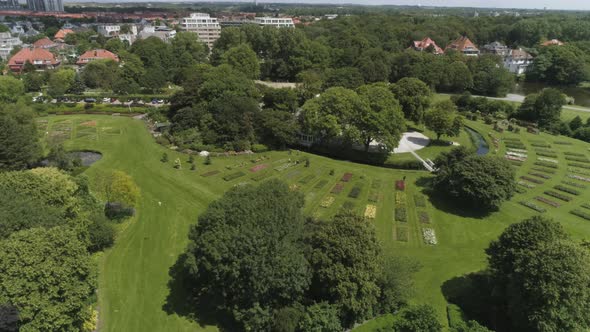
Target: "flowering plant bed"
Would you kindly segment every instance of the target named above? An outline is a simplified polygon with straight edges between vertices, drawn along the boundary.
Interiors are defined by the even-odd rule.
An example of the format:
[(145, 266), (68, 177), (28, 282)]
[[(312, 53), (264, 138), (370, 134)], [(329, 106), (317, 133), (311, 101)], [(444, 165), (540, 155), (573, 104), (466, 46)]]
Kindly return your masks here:
[(296, 184), (291, 184), (290, 186), (289, 184), (289, 189), (292, 191), (298, 191), (300, 188), (300, 186)]
[(535, 198), (536, 200), (549, 205), (553, 207), (559, 207), (560, 205), (560, 204), (556, 202), (541, 196), (536, 196)]
[(546, 212), (546, 209), (532, 202), (525, 201), (521, 201), (520, 204), (536, 211), (542, 213)]
[(538, 156), (540, 156), (552, 158), (557, 158), (557, 154), (553, 153), (551, 153), (540, 151), (535, 151)]
[(561, 182), (567, 185), (582, 189), (586, 189), (587, 187), (586, 185), (572, 181), (564, 180)]
[(571, 161), (586, 163), (590, 163), (590, 160), (584, 157), (572, 156), (567, 156), (566, 154), (565, 158), (566, 160)]
[(201, 177), (209, 177), (220, 173), (220, 171), (218, 170), (215, 170), (211, 171), (201, 174)]
[(538, 184), (543, 184), (543, 181), (542, 181), (538, 179), (533, 178), (526, 176), (521, 176), (520, 178), (524, 180)]
[(533, 172), (529, 172), (528, 174), (534, 176), (545, 179), (549, 179), (552, 177), (550, 176), (545, 174)]
[(511, 161), (515, 161), (522, 162), (526, 161), (526, 158), (513, 156), (511, 155), (505, 155), (505, 158)]
[(558, 167), (559, 166), (555, 164), (550, 162), (536, 161), (534, 164), (538, 166), (546, 167), (551, 168), (557, 169)]
[(588, 178), (578, 175), (572, 174), (568, 174), (568, 177), (578, 180), (588, 182), (590, 182), (590, 178)]
[(396, 206), (405, 206), (406, 202), (406, 194), (403, 192), (396, 192), (395, 195), (395, 200)]
[(395, 209), (395, 220), (399, 222), (407, 222), (407, 212), (405, 207), (400, 207)]
[(553, 188), (560, 191), (574, 195), (580, 195), (580, 193), (578, 190), (561, 185), (557, 185), (553, 187)]
[(525, 149), (520, 149), (508, 148), (507, 150), (511, 152), (523, 153), (525, 154), (529, 152)]
[(374, 189), (380, 189), (382, 184), (382, 180), (378, 179), (375, 180), (374, 179), (371, 185), (371, 188)]
[(253, 177), (252, 178), (253, 181), (257, 181), (258, 182), (268, 178), (273, 174), (269, 172), (264, 172), (266, 173), (260, 173)]
[(376, 203), (379, 201), (379, 196), (380, 196), (379, 192), (375, 191), (376, 190), (372, 190), (369, 192), (368, 201)]
[(517, 180), (517, 184), (521, 186), (525, 187), (529, 189), (535, 188), (536, 186), (527, 182), (519, 180), (518, 182)]
[(430, 223), (430, 219), (428, 213), (424, 211), (419, 211), (418, 215), (419, 219), (420, 222), (425, 224), (429, 224)]
[(545, 168), (541, 167), (532, 167), (531, 169), (533, 170), (542, 172), (550, 174), (554, 174), (556, 173), (555, 170)]
[(265, 169), (269, 167), (269, 165), (267, 164), (259, 164), (261, 165), (252, 166), (254, 167), (250, 168), (250, 171), (255, 173)]
[(291, 179), (297, 176), (302, 172), (298, 170), (293, 170), (295, 171), (292, 171), (285, 176), (286, 179)]
[(348, 197), (357, 199), (360, 194), (362, 189), (362, 187), (357, 185), (358, 186), (354, 186), (350, 192), (349, 191)]
[(345, 201), (342, 206), (341, 208), (345, 210), (353, 210), (355, 206), (354, 202), (350, 201)]
[(336, 199), (332, 196), (327, 196), (321, 201), (320, 206), (324, 208), (327, 208), (331, 206), (335, 200)]
[(231, 181), (246, 175), (245, 173), (240, 171), (241, 172), (237, 172), (229, 174), (223, 177), (223, 180), (227, 181)]
[(559, 163), (557, 159), (542, 157), (538, 157), (537, 159), (541, 161), (548, 162), (555, 164)]
[(526, 147), (525, 145), (520, 142), (505, 142), (505, 146), (508, 148), (523, 149), (527, 148)]
[(515, 192), (520, 193), (518, 194), (523, 194), (527, 192), (524, 188), (518, 186), (516, 187), (515, 188)]
[(315, 175), (311, 174), (309, 175), (308, 175), (299, 180), (299, 183), (303, 184), (307, 184), (308, 183), (315, 178)]
[(345, 182), (349, 182), (352, 178), (353, 174), (351, 173), (346, 173), (342, 176), (341, 181)]
[(324, 187), (329, 181), (324, 179), (320, 181), (314, 186), (314, 189), (320, 189)]
[(590, 171), (576, 168), (572, 167), (567, 167), (568, 171), (579, 174), (586, 175), (590, 175)]
[(375, 205), (369, 204), (365, 206), (367, 207), (366, 208), (364, 213), (364, 217), (366, 218), (373, 219), (376, 217), (376, 211), (377, 209)]
[(564, 151), (564, 155), (569, 156), (585, 157), (585, 154), (573, 152), (566, 151), (565, 153)]
[(581, 206), (581, 207), (586, 209), (590, 209), (590, 204), (588, 203), (583, 203)]
[(563, 141), (555, 141), (552, 143), (560, 145), (572, 145), (572, 143), (571, 142)]
[(551, 148), (551, 145), (546, 143), (534, 142), (535, 143), (531, 143), (531, 146), (535, 147), (546, 148)]
[(405, 182), (402, 180), (396, 180), (395, 182), (395, 186), (396, 190), (400, 191), (404, 191), (405, 189)]
[(572, 200), (572, 197), (556, 192), (554, 191), (548, 190), (543, 192), (545, 193), (543, 194), (559, 199), (563, 201), (568, 202)]
[(577, 216), (587, 220), (590, 220), (590, 213), (587, 213), (583, 211), (578, 209), (573, 209), (575, 210), (571, 210), (570, 213)]
[(417, 195), (414, 195), (414, 200), (416, 207), (426, 207), (426, 200), (424, 196), (415, 194)]
[(431, 245), (436, 245), (437, 243), (437, 241), (434, 229), (430, 228), (423, 228), (422, 231), (423, 238), (425, 243)]
[(407, 227), (396, 227), (396, 240), (402, 242), (408, 242), (409, 238), (409, 232)]
[(289, 162), (280, 165), (274, 168), (274, 170), (281, 172), (295, 165), (297, 165), (298, 164), (293, 162)]
[(506, 155), (510, 156), (523, 158), (526, 159), (528, 155), (525, 153), (509, 151), (508, 152), (507, 150)]
[(583, 168), (586, 169), (590, 169), (590, 164), (574, 163), (569, 163), (568, 161), (568, 166), (575, 167)]
[(332, 188), (331, 193), (335, 194), (339, 194), (343, 189), (344, 188), (344, 184), (340, 183), (338, 183)]

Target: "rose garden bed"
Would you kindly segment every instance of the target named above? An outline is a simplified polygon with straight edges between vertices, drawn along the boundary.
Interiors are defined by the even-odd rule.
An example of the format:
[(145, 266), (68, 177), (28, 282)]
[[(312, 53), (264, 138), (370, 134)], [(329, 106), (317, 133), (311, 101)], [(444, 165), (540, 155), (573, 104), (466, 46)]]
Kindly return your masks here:
[(520, 201), (519, 204), (520, 204), (536, 211), (542, 213), (546, 212), (546, 209), (532, 202), (526, 201)]
[(220, 171), (218, 170), (215, 170), (211, 171), (201, 174), (201, 177), (210, 177), (220, 173)]
[(427, 212), (425, 211), (419, 211), (418, 213), (418, 217), (420, 222), (426, 224), (430, 224), (430, 218)]
[(578, 196), (580, 193), (578, 190), (561, 185), (555, 185), (553, 188), (560, 191), (570, 194)]
[(227, 175), (223, 177), (223, 180), (227, 181), (231, 181), (244, 176), (247, 174), (239, 170), (239, 172), (232, 173)]
[(409, 238), (409, 232), (407, 227), (398, 227), (400, 226), (396, 227), (396, 240), (402, 242), (408, 242)]
[(322, 180), (320, 180), (314, 187), (314, 189), (320, 189), (324, 187), (329, 181), (324, 179)]
[(437, 243), (437, 241), (434, 229), (430, 228), (423, 228), (422, 231), (423, 238), (425, 243), (431, 245), (436, 245)]
[(528, 174), (534, 176), (545, 179), (549, 179), (552, 177), (550, 176), (545, 174), (533, 172), (529, 172)]
[(560, 205), (560, 204), (556, 202), (541, 196), (536, 196), (535, 198), (536, 200), (549, 205), (553, 207), (559, 207)]
[(521, 176), (520, 178), (524, 180), (538, 184), (543, 184), (544, 182), (538, 179), (529, 177), (527, 176)]
[(405, 181), (401, 180), (396, 180), (395, 182), (395, 186), (396, 190), (400, 191), (404, 191), (406, 186), (405, 185)]
[(586, 185), (572, 181), (564, 180), (562, 180), (562, 184), (563, 183), (567, 185), (582, 189), (586, 189), (587, 187)]
[(335, 194), (339, 194), (344, 188), (344, 184), (340, 183), (338, 183), (332, 188), (331, 193)]
[(558, 168), (558, 165), (554, 163), (542, 161), (537, 161), (533, 163), (536, 164), (534, 165), (545, 167), (556, 169)]
[(369, 204), (367, 204), (365, 209), (364, 216), (366, 218), (373, 219), (376, 217), (376, 213), (377, 209), (375, 205)]
[(308, 175), (299, 180), (299, 183), (303, 184), (307, 184), (312, 181), (315, 177), (315, 175), (311, 174), (309, 175)]
[(378, 191), (374, 190), (371, 190), (369, 193), (368, 197), (368, 201), (376, 203), (380, 200), (379, 199), (380, 195)]
[(355, 185), (351, 190), (348, 195), (348, 197), (357, 199), (360, 194), (362, 190), (362, 187), (358, 185)]
[(426, 200), (424, 196), (416, 194), (415, 196), (414, 194), (414, 202), (416, 207), (426, 207)]
[(407, 222), (407, 211), (405, 207), (397, 207), (399, 208), (395, 208), (395, 220), (399, 222)]
[(549, 190), (545, 191), (544, 190), (544, 194), (558, 199), (563, 201), (568, 202), (572, 200), (573, 198), (569, 196), (553, 191)]
[(348, 182), (352, 179), (353, 175), (352, 173), (346, 173), (342, 176), (341, 181), (344, 182)]
[(253, 166), (251, 169), (250, 167), (250, 171), (254, 173), (261, 171), (269, 167), (269, 165), (267, 164), (261, 164), (259, 165)]

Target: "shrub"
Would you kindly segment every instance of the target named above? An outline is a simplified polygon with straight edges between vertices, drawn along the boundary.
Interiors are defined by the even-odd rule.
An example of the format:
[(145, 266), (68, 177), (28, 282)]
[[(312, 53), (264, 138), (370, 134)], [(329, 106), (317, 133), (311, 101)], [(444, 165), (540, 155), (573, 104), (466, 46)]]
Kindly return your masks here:
[(104, 212), (106, 217), (112, 220), (121, 220), (133, 216), (135, 212), (134, 208), (126, 206), (120, 203), (116, 202), (110, 202), (105, 204)]
[(362, 188), (359, 186), (354, 186), (350, 192), (349, 191), (348, 197), (357, 199), (361, 192), (361, 190)]
[(570, 213), (577, 216), (587, 220), (590, 220), (590, 213), (587, 213), (578, 209), (573, 209), (575, 210), (571, 210)]
[(223, 180), (227, 181), (231, 181), (246, 175), (244, 172), (239, 171), (239, 172), (232, 173), (227, 175), (223, 177)]
[(193, 164), (191, 164), (190, 170), (195, 171), (196, 170), (196, 166), (193, 162)]
[(189, 154), (188, 163), (193, 164), (194, 162), (194, 156), (191, 154), (190, 156)]
[(332, 168), (329, 172), (329, 175), (333, 176), (335, 174), (335, 170), (333, 169)]
[(114, 242), (116, 232), (112, 224), (104, 219), (98, 219), (91, 223), (88, 227), (88, 233), (90, 244), (88, 250), (91, 252), (95, 252), (103, 250), (112, 246)]
[(425, 211), (419, 211), (418, 215), (420, 223), (426, 223), (426, 224), (430, 223), (430, 219), (428, 213)]
[(307, 168), (311, 167), (310, 166), (310, 159), (308, 158), (305, 159), (305, 165), (303, 165)]
[(552, 188), (571, 194), (576, 195), (576, 196), (581, 194), (580, 193), (579, 191), (572, 188), (567, 187), (562, 185), (557, 185)]
[(161, 159), (160, 158), (161, 162), (165, 163), (168, 162), (168, 155), (167, 153), (163, 153)]
[(252, 151), (258, 153), (266, 152), (269, 151), (269, 147), (263, 144), (253, 144), (251, 147)]
[(204, 162), (205, 165), (211, 165), (212, 163), (212, 161), (210, 155), (207, 155)]
[(180, 158), (176, 158), (178, 159), (175, 159), (173, 168), (174, 167), (176, 169), (180, 169), (182, 168)]
[(407, 222), (407, 212), (405, 207), (397, 207), (399, 208), (395, 208), (395, 220), (399, 222)]

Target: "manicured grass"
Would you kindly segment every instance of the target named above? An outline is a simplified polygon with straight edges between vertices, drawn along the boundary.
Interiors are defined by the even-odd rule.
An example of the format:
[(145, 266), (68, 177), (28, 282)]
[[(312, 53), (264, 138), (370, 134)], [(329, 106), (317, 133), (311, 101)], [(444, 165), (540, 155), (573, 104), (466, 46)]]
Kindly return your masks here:
[[(204, 165), (202, 157), (195, 157), (196, 171), (174, 169), (172, 160), (179, 158), (185, 163), (187, 156), (157, 145), (139, 120), (106, 116), (77, 115), (47, 117), (47, 136), (52, 134), (54, 122), (63, 121), (56, 127), (65, 139), (67, 149), (91, 149), (103, 152), (103, 158), (87, 170), (86, 174), (92, 179), (100, 169), (119, 169), (129, 173), (141, 188), (142, 196), (136, 218), (122, 225), (115, 247), (106, 252), (100, 261), (99, 297), (101, 331), (215, 331), (215, 326), (201, 326), (175, 311), (166, 309), (169, 276), (168, 271), (186, 247), (189, 226), (195, 223), (208, 204), (233, 186), (242, 183), (257, 183), (249, 169), (260, 163), (251, 163), (252, 156), (243, 156), (212, 158), (212, 165)], [(519, 134), (494, 132), (488, 125), (468, 121), (469, 126), (477, 130), (487, 139), (489, 133), (500, 139), (510, 137), (519, 139), (528, 150), (528, 159), (516, 169), (518, 177), (529, 173), (537, 160), (531, 142), (541, 140), (547, 142), (557, 154), (558, 168), (544, 184), (529, 188), (503, 205), (499, 211), (483, 217), (431, 199), (427, 195), (424, 203), (419, 197), (425, 194), (424, 182), (431, 176), (426, 171), (401, 171), (339, 161), (295, 151), (263, 153), (269, 158), (261, 162), (273, 165), (264, 171), (268, 178), (281, 178), (305, 195), (305, 214), (323, 218), (331, 217), (345, 205), (362, 215), (368, 204), (376, 206), (376, 218), (369, 221), (375, 225), (378, 237), (385, 252), (415, 258), (423, 267), (415, 276), (415, 293), (410, 302), (433, 304), (442, 322), (446, 324), (446, 301), (440, 287), (448, 280), (484, 268), (486, 263), (484, 249), (510, 224), (537, 213), (517, 202), (532, 200), (565, 181), (583, 182), (569, 178), (564, 151), (583, 153), (590, 158), (589, 144), (563, 137), (527, 134), (523, 129)], [(547, 206), (544, 215), (556, 218), (576, 239), (589, 238), (590, 222), (568, 212), (590, 201), (590, 189), (576, 188), (581, 193), (557, 208)], [(406, 176), (405, 190), (407, 221), (403, 223), (394, 221), (395, 181)], [(80, 120), (97, 122), (95, 138), (78, 137), (76, 125)], [(334, 196), (334, 201), (328, 208), (319, 207), (322, 201), (338, 182), (344, 185), (343, 192)], [(435, 230), (438, 245), (426, 245), (422, 235), (423, 226)], [(307, 168), (300, 162), (281, 171), (272, 168), (309, 157), (311, 166)], [(407, 228), (407, 242), (396, 240), (397, 227)], [(246, 175), (231, 181), (224, 181), (223, 176), (243, 171)], [(503, 156), (507, 149), (502, 141), (497, 149), (492, 148), (490, 153)], [(355, 199), (347, 196), (354, 187), (364, 187)], [(420, 223), (420, 210), (429, 215), (429, 224)], [(345, 173), (353, 173), (350, 183), (339, 181)], [(119, 135), (107, 134), (103, 128), (121, 129)], [(170, 162), (162, 163), (160, 159), (164, 152), (168, 153)], [(572, 142), (572, 145), (553, 144), (556, 140)], [(378, 192), (378, 202), (368, 200)], [(207, 177), (200, 176), (213, 171), (220, 172)], [(64, 120), (72, 120), (69, 131)], [(376, 327), (379, 320), (368, 323)], [(360, 330), (369, 331), (365, 325)]]

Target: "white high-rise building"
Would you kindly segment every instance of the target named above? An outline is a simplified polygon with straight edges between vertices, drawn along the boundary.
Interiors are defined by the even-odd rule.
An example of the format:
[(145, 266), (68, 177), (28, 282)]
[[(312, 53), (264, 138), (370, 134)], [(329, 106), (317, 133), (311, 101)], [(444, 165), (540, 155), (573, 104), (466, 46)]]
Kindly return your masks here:
[(20, 46), (22, 45), (22, 41), (17, 37), (13, 37), (10, 32), (4, 32), (0, 33), (0, 58), (2, 58), (2, 60), (7, 60), (10, 53), (15, 47)]
[(288, 18), (282, 17), (284, 18), (274, 17), (256, 17), (254, 22), (262, 26), (266, 26), (285, 27), (291, 28), (295, 27), (294, 23), (292, 19), (293, 18)]
[(209, 14), (203, 13), (193, 13), (188, 17), (183, 18), (181, 24), (181, 29), (184, 31), (192, 32), (196, 33), (199, 39), (203, 42), (207, 44), (210, 49), (212, 48), (214, 43), (220, 36), (221, 28), (216, 18), (212, 18)]

